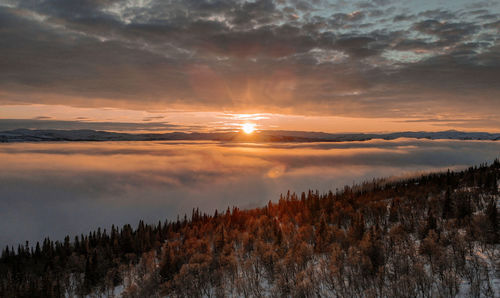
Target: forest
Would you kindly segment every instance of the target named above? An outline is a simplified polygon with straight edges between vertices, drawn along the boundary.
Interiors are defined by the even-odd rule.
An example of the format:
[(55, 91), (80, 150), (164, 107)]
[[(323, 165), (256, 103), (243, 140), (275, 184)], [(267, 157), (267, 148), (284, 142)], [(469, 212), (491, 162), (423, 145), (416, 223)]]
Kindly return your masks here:
[(16, 247), (4, 247), (0, 260), (0, 297), (281, 297), (498, 297), (500, 293), (500, 240), (498, 210), (499, 198), (500, 160), (496, 159), (493, 163), (471, 167), (462, 171), (446, 171), (402, 179), (378, 179), (324, 193), (310, 191), (299, 194), (288, 193), (260, 208), (244, 210), (235, 207), (209, 215), (194, 208), (191, 215), (149, 225), (141, 220), (135, 228), (130, 225), (95, 230), (89, 233), (56, 241), (47, 238), (41, 243), (34, 244), (27, 242)]

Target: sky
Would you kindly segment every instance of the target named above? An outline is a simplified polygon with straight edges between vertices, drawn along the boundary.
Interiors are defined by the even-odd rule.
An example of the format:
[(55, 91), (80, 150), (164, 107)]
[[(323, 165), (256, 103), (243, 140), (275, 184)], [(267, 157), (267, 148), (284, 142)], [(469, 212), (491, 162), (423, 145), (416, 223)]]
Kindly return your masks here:
[(253, 122), (258, 129), (301, 130), (333, 132), (380, 132), (410, 130), (428, 130), (500, 131), (500, 1), (392, 1), (261, 0), (251, 1), (229, 0), (128, 0), (0, 0), (0, 129), (24, 128), (84, 128), (123, 131), (204, 131), (237, 129), (246, 122)]

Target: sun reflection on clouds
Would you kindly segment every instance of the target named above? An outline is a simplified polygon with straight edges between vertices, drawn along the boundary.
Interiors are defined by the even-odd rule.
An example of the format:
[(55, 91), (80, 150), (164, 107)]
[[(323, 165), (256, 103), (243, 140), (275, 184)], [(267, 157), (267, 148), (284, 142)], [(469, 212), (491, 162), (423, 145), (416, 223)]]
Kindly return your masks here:
[(273, 167), (267, 172), (267, 176), (270, 178), (278, 178), (285, 174), (286, 168), (286, 166), (284, 165), (277, 165)]

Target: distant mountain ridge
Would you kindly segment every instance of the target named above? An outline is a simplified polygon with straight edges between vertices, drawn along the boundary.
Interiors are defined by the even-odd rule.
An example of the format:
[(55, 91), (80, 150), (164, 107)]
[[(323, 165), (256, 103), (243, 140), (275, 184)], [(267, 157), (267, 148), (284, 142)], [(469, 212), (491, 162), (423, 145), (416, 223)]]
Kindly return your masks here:
[(412, 132), (413, 131), (374, 134), (358, 133), (338, 133), (334, 134), (321, 132), (293, 131), (265, 130), (248, 135), (240, 132), (225, 132), (203, 133), (194, 132), (190, 133), (181, 132), (161, 133), (143, 133), (137, 134), (90, 130), (46, 130), (16, 129), (0, 132), (0, 142), (46, 142), (69, 141), (147, 141), (192, 140), (240, 142), (331, 142), (364, 141), (375, 139), (392, 140), (400, 138), (429, 139), (437, 140), (439, 139), (462, 140), (491, 140), (495, 141), (500, 140), (500, 133), (474, 132), (464, 132), (453, 130), (434, 132), (424, 132), (426, 131)]

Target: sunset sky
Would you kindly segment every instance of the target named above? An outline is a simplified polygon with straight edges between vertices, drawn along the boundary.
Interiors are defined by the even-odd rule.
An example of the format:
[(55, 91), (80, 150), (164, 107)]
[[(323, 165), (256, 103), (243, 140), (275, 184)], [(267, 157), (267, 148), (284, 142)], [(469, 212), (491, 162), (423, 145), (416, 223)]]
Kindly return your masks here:
[(209, 131), (238, 129), (245, 123), (253, 123), (257, 129), (302, 130), (333, 132), (377, 132), (411, 130), (428, 130), (500, 131), (500, 1), (398, 1), (386, 0), (364, 1), (284, 0), (230, 1), (186, 0), (182, 1), (138, 0), (125, 1), (103, 0), (1, 0), (0, 5), (0, 130), (19, 128), (97, 129), (117, 131)]

